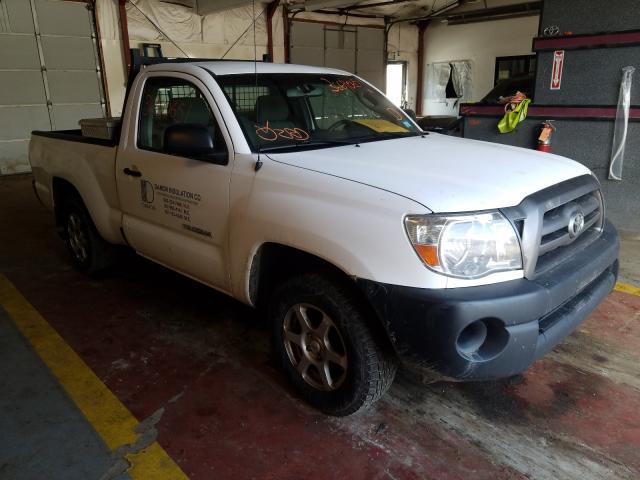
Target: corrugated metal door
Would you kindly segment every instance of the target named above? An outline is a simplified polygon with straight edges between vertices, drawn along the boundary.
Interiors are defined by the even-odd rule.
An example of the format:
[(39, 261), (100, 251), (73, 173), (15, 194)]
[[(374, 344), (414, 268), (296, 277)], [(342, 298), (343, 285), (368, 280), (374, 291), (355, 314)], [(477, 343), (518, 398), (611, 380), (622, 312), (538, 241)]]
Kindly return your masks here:
[(29, 137), (31, 130), (73, 129), (78, 128), (78, 119), (104, 116), (104, 101), (103, 86), (97, 52), (93, 14), (86, 3), (55, 0), (0, 0), (0, 99), (0, 174), (21, 173), (29, 170), (27, 154)]
[(355, 27), (342, 27), (330, 25), (325, 25), (324, 32), (325, 66), (336, 68), (356, 73), (357, 35)]
[(386, 76), (386, 69), (384, 37), (384, 32), (382, 29), (358, 27), (357, 34), (356, 73), (375, 85), (383, 91), (385, 90)]
[(384, 29), (348, 25), (342, 26), (312, 22), (292, 21), (290, 35), (290, 59), (292, 63), (337, 68), (358, 74), (384, 91), (385, 75)]

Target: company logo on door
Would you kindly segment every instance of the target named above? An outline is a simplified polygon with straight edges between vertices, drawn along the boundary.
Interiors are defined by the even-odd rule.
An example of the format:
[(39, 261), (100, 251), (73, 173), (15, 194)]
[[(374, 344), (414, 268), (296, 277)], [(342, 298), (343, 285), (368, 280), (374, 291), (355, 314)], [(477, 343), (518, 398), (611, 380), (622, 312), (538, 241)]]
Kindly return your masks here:
[(154, 202), (155, 196), (155, 191), (152, 183), (146, 180), (141, 180), (141, 198), (144, 203), (149, 204)]
[(202, 198), (200, 194), (184, 190), (180, 190), (177, 188), (159, 184), (154, 184), (154, 189), (159, 192), (186, 199), (191, 200), (196, 202), (200, 202)]
[[(140, 180), (140, 194), (143, 207), (150, 210), (156, 210), (155, 199), (159, 200), (157, 206), (159, 211), (170, 217), (180, 220), (180, 221), (190, 223), (192, 218), (192, 207), (197, 207), (202, 200), (202, 196), (197, 193), (144, 180)], [(198, 231), (195, 233), (202, 233)]]

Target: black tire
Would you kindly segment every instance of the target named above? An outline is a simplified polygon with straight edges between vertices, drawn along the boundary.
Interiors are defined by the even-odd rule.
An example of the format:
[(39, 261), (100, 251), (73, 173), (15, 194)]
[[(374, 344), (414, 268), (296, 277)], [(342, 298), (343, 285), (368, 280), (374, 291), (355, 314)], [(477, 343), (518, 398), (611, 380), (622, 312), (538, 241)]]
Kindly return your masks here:
[[(384, 348), (384, 342), (378, 341), (374, 332), (367, 324), (367, 319), (347, 284), (324, 274), (310, 273), (288, 279), (276, 289), (270, 302), (269, 314), (272, 330), (274, 346), (280, 362), (290, 380), (298, 389), (309, 403), (325, 413), (336, 416), (346, 416), (367, 408), (374, 404), (391, 387), (397, 368), (396, 358), (389, 348)], [(314, 325), (317, 329), (303, 331), (296, 337), (295, 324), (302, 325), (301, 310), (307, 318), (304, 323)], [(340, 364), (326, 361), (329, 356), (340, 359)], [(321, 328), (329, 323), (333, 324), (328, 330)], [(324, 365), (324, 375), (316, 365)], [(304, 370), (304, 375), (297, 370), (296, 365)], [(291, 341), (305, 337), (305, 341)], [(342, 362), (347, 368), (341, 367)]]
[(91, 275), (100, 272), (113, 264), (115, 260), (115, 247), (107, 242), (100, 236), (83, 203), (79, 198), (71, 197), (66, 200), (62, 207), (62, 221), (63, 237), (75, 268), (83, 273)]

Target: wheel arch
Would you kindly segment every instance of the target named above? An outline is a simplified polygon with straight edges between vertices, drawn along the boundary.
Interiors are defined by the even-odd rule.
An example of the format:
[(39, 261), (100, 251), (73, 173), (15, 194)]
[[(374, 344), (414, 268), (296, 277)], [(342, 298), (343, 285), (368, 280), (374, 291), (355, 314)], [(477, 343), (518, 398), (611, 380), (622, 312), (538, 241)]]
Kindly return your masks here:
[(78, 180), (77, 184), (61, 175), (53, 175), (51, 181), (51, 192), (52, 204), (56, 226), (59, 230), (63, 221), (63, 210), (64, 202), (69, 198), (76, 198), (83, 206), (97, 230), (103, 239), (113, 244), (126, 244), (121, 231), (121, 213), (109, 205), (97, 186), (89, 187)]
[(254, 306), (261, 310), (265, 310), (270, 296), (278, 285), (285, 280), (294, 276), (312, 272), (318, 272), (322, 273), (347, 290), (366, 316), (371, 319), (370, 326), (382, 345), (392, 352), (393, 348), (386, 329), (382, 320), (365, 295), (355, 282), (356, 278), (329, 261), (319, 256), (294, 247), (274, 242), (265, 242), (257, 248), (252, 258), (249, 270), (248, 289), (249, 299)]
[(52, 191), (53, 203), (55, 222), (58, 229), (60, 229), (63, 223), (63, 206), (66, 199), (75, 197), (80, 200), (86, 209), (86, 205), (78, 189), (69, 181), (61, 177), (52, 177)]

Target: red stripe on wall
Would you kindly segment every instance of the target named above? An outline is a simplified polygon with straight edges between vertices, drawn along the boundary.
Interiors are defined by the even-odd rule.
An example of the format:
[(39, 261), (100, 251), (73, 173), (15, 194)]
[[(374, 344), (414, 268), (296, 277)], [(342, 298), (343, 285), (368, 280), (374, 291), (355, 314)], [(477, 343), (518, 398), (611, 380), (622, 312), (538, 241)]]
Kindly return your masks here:
[[(617, 108), (613, 107), (585, 106), (587, 107), (569, 106), (530, 106), (528, 110), (528, 117), (535, 117), (565, 118), (586, 119), (615, 119)], [(486, 105), (462, 104), (460, 111), (461, 116), (500, 116), (504, 115), (504, 107), (497, 105)], [(640, 119), (640, 107), (631, 107), (629, 114), (630, 119), (636, 120)]]
[(608, 46), (612, 47), (617, 46), (623, 46), (636, 44), (640, 44), (640, 31), (633, 31), (631, 32), (621, 32), (605, 34), (568, 36), (554, 37), (549, 38), (543, 37), (534, 38), (533, 43), (533, 51), (544, 51), (560, 49), (572, 49), (596, 47)]

